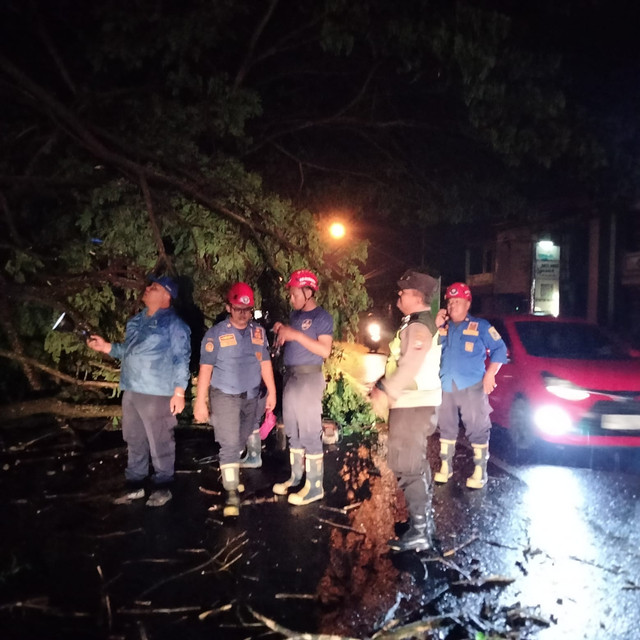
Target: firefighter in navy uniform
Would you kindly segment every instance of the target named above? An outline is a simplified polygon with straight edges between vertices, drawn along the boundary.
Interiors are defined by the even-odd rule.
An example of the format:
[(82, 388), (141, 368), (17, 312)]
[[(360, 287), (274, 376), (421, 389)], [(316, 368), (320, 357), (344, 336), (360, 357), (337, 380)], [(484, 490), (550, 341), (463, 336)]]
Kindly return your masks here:
[(276, 390), (265, 328), (252, 319), (254, 295), (249, 284), (238, 282), (228, 292), (226, 308), (228, 317), (207, 331), (202, 341), (196, 400), (194, 406), (194, 419), (199, 422), (207, 422), (211, 412), (211, 423), (215, 431), (215, 436), (220, 446), (219, 459), (225, 498), (223, 516), (232, 517), (239, 515), (241, 485), (239, 476), (240, 454), (245, 443), (254, 430), (259, 400), (261, 380), (267, 391), (265, 405), (267, 409), (274, 410), (276, 403)]
[[(288, 502), (294, 505), (304, 505), (324, 498), (323, 481), (324, 472), (322, 438), (322, 398), (326, 384), (322, 369), (323, 361), (330, 355), (333, 339), (333, 317), (317, 303), (315, 297), (318, 287), (318, 279), (313, 272), (304, 269), (294, 271), (286, 285), (292, 309), (289, 326), (277, 321), (273, 329), (276, 335), (276, 345), (284, 347), (283, 360), (285, 368), (283, 398), (283, 421), (290, 448), (291, 476), (286, 481), (274, 484), (273, 491), (276, 495), (288, 495)], [(303, 469), (306, 470), (306, 480), (302, 488), (293, 494), (288, 491), (302, 482)]]
[(384, 375), (372, 390), (371, 399), (377, 414), (382, 416), (389, 407), (388, 465), (398, 478), (399, 487), (403, 490), (410, 517), (410, 528), (400, 539), (390, 540), (389, 545), (393, 551), (422, 551), (433, 547), (432, 481), (427, 455), (427, 439), (435, 430), (434, 413), (441, 400), (441, 390), (439, 371), (441, 353), (436, 326), (430, 311), (430, 301), (438, 286), (438, 281), (427, 274), (411, 270), (406, 272), (398, 282), (398, 307), (404, 315), (401, 326), (390, 344), (390, 353)]
[[(486, 320), (468, 315), (472, 298), (470, 288), (465, 283), (457, 282), (448, 287), (445, 294), (446, 308), (439, 311), (436, 318), (442, 348), (441, 377), (443, 394), (442, 403), (438, 412), (441, 452), (441, 469), (433, 476), (437, 483), (446, 483), (453, 473), (452, 462), (461, 418), (474, 454), (474, 472), (466, 481), (467, 487), (477, 489), (484, 487), (487, 481), (488, 444), (491, 426), (489, 396), (496, 386), (495, 377), (502, 364), (507, 362), (507, 348), (497, 330)], [(484, 367), (488, 355), (491, 364)]]

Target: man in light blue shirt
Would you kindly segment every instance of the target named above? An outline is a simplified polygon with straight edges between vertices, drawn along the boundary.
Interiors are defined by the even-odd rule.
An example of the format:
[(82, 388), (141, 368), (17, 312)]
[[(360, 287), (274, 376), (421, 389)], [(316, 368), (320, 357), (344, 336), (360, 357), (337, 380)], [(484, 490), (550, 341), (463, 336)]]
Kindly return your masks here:
[(219, 459), (224, 495), (223, 517), (239, 517), (241, 484), (240, 479), (240, 452), (255, 426), (261, 381), (267, 389), (265, 409), (274, 410), (276, 403), (276, 390), (272, 366), (265, 329), (253, 320), (254, 298), (253, 290), (247, 283), (237, 282), (228, 291), (226, 309), (229, 316), (208, 330), (202, 340), (196, 399), (194, 406), (194, 419), (198, 422), (211, 422), (220, 447)]
[[(448, 287), (445, 294), (446, 309), (440, 309), (436, 317), (442, 352), (440, 375), (442, 386), (442, 403), (438, 411), (438, 423), (440, 431), (441, 459), (441, 469), (433, 476), (436, 482), (445, 483), (453, 476), (452, 463), (461, 418), (474, 452), (474, 472), (466, 481), (467, 488), (478, 489), (484, 487), (487, 481), (487, 470), (489, 434), (491, 428), (489, 396), (496, 386), (495, 377), (502, 364), (507, 363), (507, 348), (497, 330), (486, 320), (469, 315), (472, 298), (471, 291), (465, 283), (457, 282)], [(487, 357), (491, 362), (485, 367)]]
[(190, 329), (177, 315), (171, 305), (178, 292), (177, 282), (166, 276), (152, 279), (141, 298), (146, 308), (128, 321), (124, 343), (111, 343), (96, 335), (91, 335), (86, 343), (93, 350), (107, 354), (121, 361), (120, 387), (123, 391), (122, 409), (123, 413), (122, 432), (128, 447), (128, 457), (125, 475), (129, 490), (120, 501), (127, 502), (145, 497), (144, 483), (149, 473), (149, 458), (155, 471), (151, 477), (152, 490), (146, 504), (152, 507), (164, 506), (171, 498), (170, 485), (174, 478), (175, 450), (174, 430), (177, 423), (177, 415), (185, 408), (185, 390), (189, 381)]

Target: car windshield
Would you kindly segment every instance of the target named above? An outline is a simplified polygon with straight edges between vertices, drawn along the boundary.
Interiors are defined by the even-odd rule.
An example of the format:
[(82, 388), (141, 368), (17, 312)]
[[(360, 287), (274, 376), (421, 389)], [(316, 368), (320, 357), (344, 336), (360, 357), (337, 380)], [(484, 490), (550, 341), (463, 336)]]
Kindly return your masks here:
[(539, 357), (590, 360), (625, 360), (631, 357), (621, 346), (614, 342), (596, 326), (587, 324), (567, 322), (548, 322), (520, 321), (515, 323), (518, 334), (526, 350), (530, 355)]

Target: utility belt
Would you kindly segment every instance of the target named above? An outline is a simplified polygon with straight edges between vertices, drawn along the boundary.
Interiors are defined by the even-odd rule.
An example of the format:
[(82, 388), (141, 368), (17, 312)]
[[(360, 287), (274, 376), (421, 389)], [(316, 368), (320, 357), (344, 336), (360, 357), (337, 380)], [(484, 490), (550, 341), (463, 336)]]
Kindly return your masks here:
[(294, 375), (317, 373), (322, 372), (322, 365), (295, 365), (293, 366), (286, 366), (284, 371), (288, 374), (296, 374)]

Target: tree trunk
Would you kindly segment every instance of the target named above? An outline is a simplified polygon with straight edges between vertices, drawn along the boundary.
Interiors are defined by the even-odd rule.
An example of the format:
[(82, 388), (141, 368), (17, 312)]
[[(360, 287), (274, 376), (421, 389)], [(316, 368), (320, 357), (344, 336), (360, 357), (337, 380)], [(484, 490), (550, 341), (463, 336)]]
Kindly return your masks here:
[(120, 417), (122, 413), (121, 404), (107, 405), (83, 405), (64, 402), (54, 398), (43, 398), (34, 400), (2, 406), (0, 413), (0, 424), (4, 424), (40, 414), (49, 414), (69, 418), (91, 418)]

